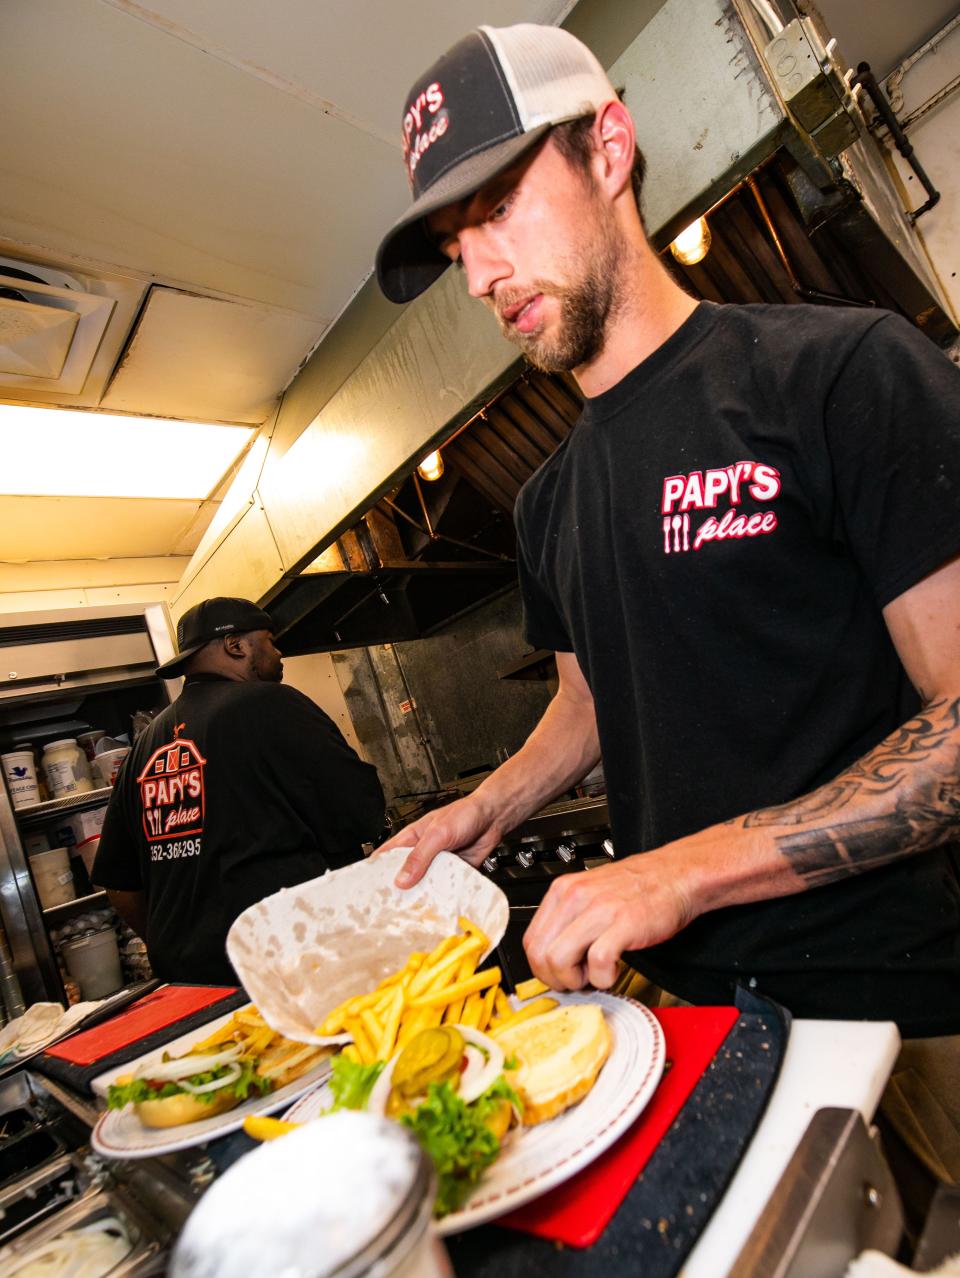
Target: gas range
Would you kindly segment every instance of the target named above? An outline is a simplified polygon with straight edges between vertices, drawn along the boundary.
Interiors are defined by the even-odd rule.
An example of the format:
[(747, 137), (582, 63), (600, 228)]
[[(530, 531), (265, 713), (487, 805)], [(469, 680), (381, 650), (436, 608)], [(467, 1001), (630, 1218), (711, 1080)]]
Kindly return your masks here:
[(483, 870), (506, 894), (510, 909), (507, 931), (496, 955), (508, 983), (516, 984), (531, 974), (522, 946), (522, 937), (537, 907), (554, 879), (563, 874), (587, 870), (609, 862), (616, 855), (610, 836), (606, 798), (599, 796), (554, 803), (537, 813), (510, 833), (483, 863)]

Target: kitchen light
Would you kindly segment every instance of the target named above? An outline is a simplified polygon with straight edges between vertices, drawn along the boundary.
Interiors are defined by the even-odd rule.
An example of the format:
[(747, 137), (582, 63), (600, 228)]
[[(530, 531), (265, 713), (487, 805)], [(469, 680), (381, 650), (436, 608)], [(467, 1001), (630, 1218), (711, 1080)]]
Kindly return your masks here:
[(432, 481), (438, 480), (444, 474), (444, 464), (439, 449), (427, 455), (421, 462), (417, 468), (417, 472), (423, 480)]
[(255, 431), (250, 427), (0, 404), (0, 492), (4, 495), (181, 499), (202, 500), (211, 496)]
[(670, 250), (674, 257), (683, 265), (692, 266), (703, 260), (710, 248), (712, 240), (711, 232), (705, 217), (700, 217), (681, 232), (670, 244)]

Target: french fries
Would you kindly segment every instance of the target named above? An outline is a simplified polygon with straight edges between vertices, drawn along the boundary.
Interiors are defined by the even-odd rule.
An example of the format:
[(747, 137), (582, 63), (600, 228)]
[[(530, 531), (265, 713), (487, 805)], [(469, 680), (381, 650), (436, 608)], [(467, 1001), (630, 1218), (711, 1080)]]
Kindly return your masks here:
[(488, 1031), (491, 1037), (495, 1038), (506, 1029), (555, 1008), (559, 1005), (557, 1000), (552, 998), (540, 998), (508, 1016), (491, 1024)]
[(549, 987), (537, 978), (531, 976), (531, 978), (518, 984), (515, 989), (515, 997), (521, 1002), (525, 1002), (540, 995), (547, 994)]
[(349, 1034), (353, 1041), (342, 1049), (354, 1062), (365, 1064), (387, 1060), (422, 1030), (444, 1024), (462, 1024), (493, 1035), (510, 1025), (532, 1018), (556, 1006), (556, 999), (539, 997), (549, 988), (534, 978), (517, 986), (517, 999), (527, 1005), (516, 1010), (501, 987), (501, 968), (493, 967), (477, 970), (482, 955), (489, 947), (489, 939), (478, 925), (462, 915), (458, 920), (459, 932), (443, 939), (430, 953), (412, 952), (403, 967), (384, 978), (373, 990), (349, 998), (329, 1013), (315, 1031), (322, 1036)]
[(228, 1041), (238, 1042), (243, 1048), (241, 1059), (249, 1059), (255, 1062), (257, 1071), (265, 1077), (275, 1077), (282, 1073), (287, 1061), (299, 1066), (302, 1073), (316, 1062), (311, 1057), (311, 1051), (317, 1061), (330, 1053), (330, 1049), (322, 1047), (310, 1048), (301, 1043), (288, 1039), (270, 1027), (256, 1007), (250, 1006), (239, 1010), (220, 1028), (191, 1047), (191, 1054), (202, 1054)]

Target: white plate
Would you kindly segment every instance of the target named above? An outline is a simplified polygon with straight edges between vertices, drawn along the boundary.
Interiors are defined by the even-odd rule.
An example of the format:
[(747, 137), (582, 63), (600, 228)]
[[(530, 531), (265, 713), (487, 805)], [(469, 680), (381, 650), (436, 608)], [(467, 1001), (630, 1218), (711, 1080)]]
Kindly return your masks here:
[[(177, 1127), (154, 1129), (143, 1126), (131, 1106), (102, 1113), (93, 1131), (91, 1141), (94, 1151), (107, 1157), (128, 1158), (147, 1158), (180, 1151), (222, 1136), (239, 1129), (248, 1115), (271, 1113), (289, 1104), (320, 1083), (329, 1075), (331, 1065), (329, 1056), (298, 1079), (267, 1095), (251, 1098), (234, 1109), (197, 1122)], [(176, 1054), (203, 1040), (232, 1018), (234, 1011), (206, 1024), (199, 1029), (178, 1037), (139, 1058), (113, 1069), (93, 1080), (91, 1086), (98, 1095), (105, 1096), (107, 1088), (119, 1075), (131, 1073), (141, 1064), (160, 1059), (164, 1051)]]
[[(620, 995), (592, 992), (555, 995), (561, 1003), (599, 1003), (614, 1037), (611, 1052), (591, 1092), (579, 1103), (552, 1120), (515, 1132), (463, 1207), (434, 1223), (436, 1232), (443, 1236), (485, 1223), (528, 1202), (576, 1174), (612, 1145), (633, 1123), (654, 1094), (665, 1064), (665, 1045), (660, 1025), (646, 1007)], [(333, 1102), (326, 1084), (306, 1095), (283, 1116), (291, 1122), (310, 1122)]]

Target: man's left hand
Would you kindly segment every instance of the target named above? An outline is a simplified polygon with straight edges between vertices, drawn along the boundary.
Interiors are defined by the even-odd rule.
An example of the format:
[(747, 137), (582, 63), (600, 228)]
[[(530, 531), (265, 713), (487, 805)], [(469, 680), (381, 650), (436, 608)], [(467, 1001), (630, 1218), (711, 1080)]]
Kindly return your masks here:
[(534, 974), (554, 989), (579, 989), (588, 984), (601, 989), (610, 987), (618, 976), (618, 962), (623, 951), (643, 949), (668, 939), (692, 921), (696, 912), (684, 887), (675, 855), (669, 858), (660, 850), (629, 857), (589, 871), (563, 875), (552, 883), (524, 937), (524, 947)]

